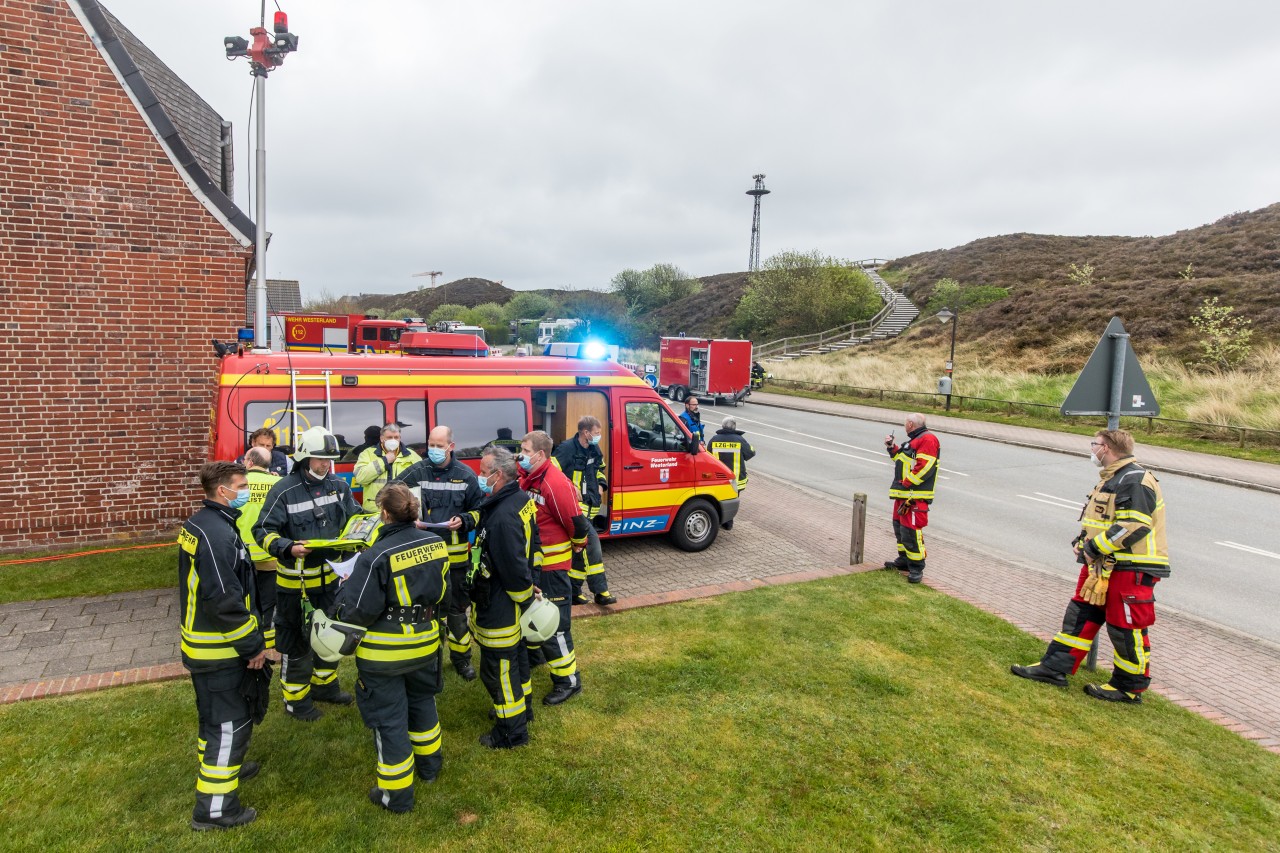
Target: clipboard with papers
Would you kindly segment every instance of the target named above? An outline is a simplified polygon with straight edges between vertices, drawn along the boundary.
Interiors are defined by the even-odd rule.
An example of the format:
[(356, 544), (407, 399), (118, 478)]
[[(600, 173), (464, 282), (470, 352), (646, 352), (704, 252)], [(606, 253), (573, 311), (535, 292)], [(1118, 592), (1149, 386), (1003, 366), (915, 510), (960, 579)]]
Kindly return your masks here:
[(350, 518), (339, 536), (332, 538), (314, 538), (305, 541), (306, 546), (313, 549), (319, 548), (358, 551), (368, 547), (375, 542), (382, 526), (381, 513), (358, 513)]

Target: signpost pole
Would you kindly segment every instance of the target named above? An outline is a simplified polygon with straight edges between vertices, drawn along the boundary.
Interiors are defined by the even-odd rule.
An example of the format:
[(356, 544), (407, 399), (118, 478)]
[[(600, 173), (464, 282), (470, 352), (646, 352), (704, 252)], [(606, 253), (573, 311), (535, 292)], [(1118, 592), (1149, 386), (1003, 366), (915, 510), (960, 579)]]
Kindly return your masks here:
[(1119, 428), (1124, 375), (1125, 356), (1130, 335), (1122, 332), (1109, 335), (1113, 341), (1112, 354), (1112, 369), (1107, 426), (1108, 430), (1115, 430)]

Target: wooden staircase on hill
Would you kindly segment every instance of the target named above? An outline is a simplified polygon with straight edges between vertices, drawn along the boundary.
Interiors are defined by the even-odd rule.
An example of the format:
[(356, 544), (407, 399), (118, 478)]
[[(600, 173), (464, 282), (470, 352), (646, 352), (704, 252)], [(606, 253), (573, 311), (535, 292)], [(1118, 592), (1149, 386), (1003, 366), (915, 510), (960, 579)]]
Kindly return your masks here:
[(885, 305), (870, 321), (852, 323), (819, 333), (783, 338), (754, 347), (754, 359), (777, 362), (838, 351), (870, 342), (895, 337), (910, 325), (919, 314), (919, 309), (902, 294), (893, 290), (874, 269), (864, 265), (863, 270), (873, 281)]

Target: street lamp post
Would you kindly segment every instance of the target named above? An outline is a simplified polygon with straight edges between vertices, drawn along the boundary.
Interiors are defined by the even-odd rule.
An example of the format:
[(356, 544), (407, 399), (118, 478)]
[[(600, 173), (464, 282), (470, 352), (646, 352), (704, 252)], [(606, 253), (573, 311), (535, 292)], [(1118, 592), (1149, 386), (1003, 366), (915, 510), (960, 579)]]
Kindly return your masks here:
[[(956, 331), (958, 324), (958, 304), (954, 312), (946, 306), (936, 314), (941, 323), (951, 323), (950, 357), (946, 364), (946, 372), (949, 379), (954, 381), (954, 367), (956, 336)], [(952, 385), (949, 383), (946, 398), (945, 411), (950, 412), (952, 393)]]

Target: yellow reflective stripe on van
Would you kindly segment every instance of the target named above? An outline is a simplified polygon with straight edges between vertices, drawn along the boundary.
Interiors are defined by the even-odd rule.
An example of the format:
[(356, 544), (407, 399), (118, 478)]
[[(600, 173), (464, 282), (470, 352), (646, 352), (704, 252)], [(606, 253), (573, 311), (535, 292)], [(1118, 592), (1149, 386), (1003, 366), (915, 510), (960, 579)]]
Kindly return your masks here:
[[(480, 371), (470, 374), (439, 375), (426, 372), (429, 368), (410, 362), (405, 365), (406, 375), (395, 375), (378, 372), (356, 372), (361, 378), (361, 387), (410, 386), (422, 387), (443, 386), (500, 387), (540, 387), (545, 386), (573, 388), (577, 386), (577, 377), (572, 374), (554, 374), (548, 375), (526, 374), (508, 374)], [(289, 374), (247, 372), (242, 374), (225, 373), (221, 375), (221, 386), (253, 387), (290, 386)], [(590, 377), (592, 387), (633, 387), (649, 390), (649, 386), (637, 376), (587, 373)], [(329, 377), (329, 385), (340, 388), (342, 370)], [(395, 370), (389, 366), (382, 369)], [(409, 370), (420, 371), (410, 374)]]

